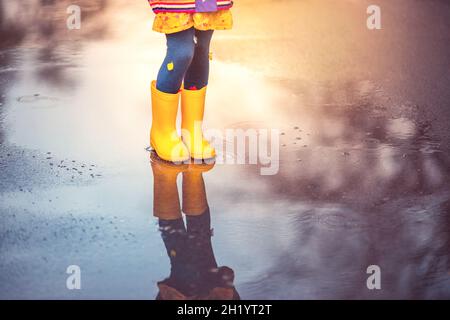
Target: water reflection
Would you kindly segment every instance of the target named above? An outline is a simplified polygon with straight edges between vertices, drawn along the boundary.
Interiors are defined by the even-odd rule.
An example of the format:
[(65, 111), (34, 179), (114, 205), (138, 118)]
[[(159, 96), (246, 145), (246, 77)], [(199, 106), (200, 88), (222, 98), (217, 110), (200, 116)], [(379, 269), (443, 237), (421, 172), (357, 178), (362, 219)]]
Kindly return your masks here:
[(22, 46), (33, 50), (27, 50), (10, 54), (2, 53), (1, 65), (2, 69), (11, 68), (14, 60), (25, 59), (34, 59), (34, 68), (30, 77), (35, 77), (39, 80), (49, 85), (73, 90), (77, 83), (70, 69), (74, 67), (74, 62), (81, 52), (83, 47), (82, 41), (87, 39), (96, 40), (104, 39), (108, 32), (107, 21), (103, 17), (108, 5), (106, 0), (77, 1), (77, 5), (82, 8), (82, 28), (78, 30), (69, 30), (66, 26), (66, 20), (68, 16), (67, 7), (73, 4), (71, 0), (24, 0), (8, 1), (0, 0), (0, 47), (4, 49)]
[[(390, 32), (366, 34), (364, 1), (314, 2), (287, 0), (274, 7), (270, 1), (243, 0), (235, 7), (236, 29), (216, 36), (206, 124), (208, 128), (281, 129), (280, 174), (262, 177), (255, 166), (218, 165), (208, 173), (209, 205), (201, 173), (213, 168), (175, 167), (153, 161), (155, 214), (161, 221), (161, 232), (149, 231), (148, 213), (151, 209), (148, 162), (142, 156), (147, 145), (150, 116), (148, 85), (164, 54), (164, 36), (150, 32), (152, 15), (145, 1), (77, 1), (83, 8), (83, 29), (69, 32), (65, 25), (67, 1), (0, 0), (0, 211), (5, 213), (0, 224), (0, 280), (2, 297), (51, 298), (75, 298), (59, 281), (57, 275), (73, 262), (81, 263), (89, 284), (76, 298), (155, 298), (185, 298), (238, 297), (233, 286), (239, 287), (239, 295), (244, 299), (269, 298), (449, 298), (450, 236), (449, 193), (450, 169), (448, 123), (448, 79), (442, 77), (450, 55), (438, 31), (448, 26), (446, 17), (431, 12), (418, 0), (404, 9), (399, 2), (383, 1), (386, 20), (423, 11), (415, 21), (425, 28), (412, 28), (405, 16)], [(369, 264), (379, 264), (383, 271), (383, 291), (376, 293), (367, 291), (365, 270)], [(215, 255), (211, 245), (209, 204), (213, 209)], [(161, 235), (169, 256), (148, 267), (163, 247)], [(232, 269), (218, 267), (215, 254), (232, 266), (238, 276), (234, 282)], [(178, 198), (176, 179), (183, 174), (183, 205)], [(168, 260), (172, 265), (169, 278), (154, 284), (166, 274)], [(308, 28), (299, 27), (298, 21), (307, 21)], [(437, 2), (434, 10), (447, 11)], [(277, 21), (277, 29), (266, 22)], [(183, 222), (181, 211), (188, 212)]]
[[(203, 178), (203, 173), (210, 171), (215, 164), (202, 164), (174, 165), (159, 159), (153, 151), (151, 157), (151, 163), (154, 179), (154, 214), (159, 220), (160, 231), (171, 265), (170, 276), (166, 279), (157, 283), (159, 291), (156, 300), (223, 300), (240, 299), (234, 285), (234, 272), (231, 268), (224, 266), (219, 267), (214, 256), (211, 240), (213, 233), (211, 225), (210, 209), (207, 200), (206, 190)], [(182, 209), (180, 205), (177, 184), (177, 177), (182, 172)], [(186, 225), (183, 219), (182, 212), (186, 214)]]
[[(408, 104), (394, 107), (390, 106), (383, 93), (370, 83), (348, 83), (343, 85), (333, 84), (316, 90), (316, 95), (312, 95), (313, 88), (292, 88), (293, 95), (286, 89), (283, 94), (290, 97), (284, 106), (283, 112), (277, 112), (277, 105), (264, 106), (267, 110), (264, 115), (258, 115), (258, 121), (241, 122), (234, 124), (227, 124), (227, 128), (239, 128), (245, 130), (253, 128), (275, 128), (280, 130), (280, 173), (264, 179), (273, 196), (295, 200), (327, 200), (348, 202), (353, 201), (369, 207), (380, 201), (400, 197), (406, 194), (413, 195), (429, 194), (441, 190), (447, 190), (450, 179), (450, 161), (445, 148), (441, 146), (441, 138), (432, 133), (432, 123), (421, 118), (416, 106)], [(246, 168), (240, 174), (255, 178), (259, 171)], [(274, 92), (266, 92), (269, 101)], [(245, 109), (241, 113), (247, 115)]]
[[(264, 243), (264, 254), (269, 266), (258, 272), (255, 265), (253, 277), (239, 286), (242, 295), (263, 299), (268, 296), (279, 299), (342, 298), (400, 298), (421, 299), (448, 296), (449, 242), (449, 198), (450, 164), (447, 150), (441, 146), (441, 138), (432, 133), (433, 124), (421, 118), (416, 106), (410, 104), (394, 107), (384, 100), (383, 94), (369, 84), (364, 85), (372, 89), (361, 90), (363, 84), (347, 83), (343, 86), (335, 85), (323, 89), (314, 98), (305, 90), (294, 89), (295, 97), (284, 105), (283, 114), (279, 114), (273, 119), (274, 110), (259, 122), (238, 122), (232, 128), (281, 128), (280, 173), (274, 176), (261, 177), (255, 168), (242, 166), (234, 169), (238, 177), (244, 178), (248, 187), (238, 186), (233, 193), (235, 199), (241, 199), (247, 195), (253, 203), (258, 203), (258, 213), (243, 199), (241, 213), (256, 223), (271, 226), (270, 241), (260, 235), (261, 230), (253, 226), (247, 227), (248, 236), (237, 233), (239, 243)], [(384, 291), (373, 293), (366, 289), (366, 268), (373, 263), (382, 266)], [(275, 211), (280, 219), (265, 218)]]

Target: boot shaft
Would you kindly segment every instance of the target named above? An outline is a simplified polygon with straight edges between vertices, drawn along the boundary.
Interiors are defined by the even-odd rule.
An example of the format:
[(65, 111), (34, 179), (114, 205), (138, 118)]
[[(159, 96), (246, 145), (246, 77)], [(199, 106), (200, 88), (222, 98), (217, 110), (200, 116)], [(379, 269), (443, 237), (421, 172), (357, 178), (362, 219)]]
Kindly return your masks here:
[(190, 90), (186, 89), (182, 90), (181, 97), (182, 126), (182, 129), (186, 129), (189, 130), (194, 127), (194, 123), (199, 123), (200, 127), (203, 121), (204, 115), (206, 92), (207, 86), (199, 90)]
[(176, 131), (176, 121), (179, 107), (180, 93), (174, 94), (166, 93), (159, 91), (156, 87), (156, 83), (157, 82), (153, 81), (151, 87), (152, 111), (152, 130), (157, 130), (161, 132), (165, 132), (170, 134), (174, 131)]

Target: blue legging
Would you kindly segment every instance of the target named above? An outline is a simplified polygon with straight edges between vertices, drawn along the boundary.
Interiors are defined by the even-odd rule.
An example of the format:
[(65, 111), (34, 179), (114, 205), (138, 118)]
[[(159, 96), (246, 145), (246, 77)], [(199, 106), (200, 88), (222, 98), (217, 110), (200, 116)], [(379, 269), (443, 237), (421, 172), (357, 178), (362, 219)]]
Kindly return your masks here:
[(157, 89), (166, 93), (177, 93), (180, 89), (182, 83), (184, 78), (184, 88), (189, 89), (195, 88), (198, 90), (204, 87), (208, 84), (209, 70), (209, 49), (213, 31), (202, 31), (192, 28), (176, 33), (166, 35), (167, 41), (167, 53), (163, 63), (159, 71), (157, 79)]

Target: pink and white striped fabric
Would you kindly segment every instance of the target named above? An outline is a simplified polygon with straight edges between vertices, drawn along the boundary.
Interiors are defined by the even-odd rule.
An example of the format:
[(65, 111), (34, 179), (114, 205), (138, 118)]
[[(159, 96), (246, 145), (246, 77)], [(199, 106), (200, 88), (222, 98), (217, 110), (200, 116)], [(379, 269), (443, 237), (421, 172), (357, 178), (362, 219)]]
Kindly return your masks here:
[[(196, 6), (196, 1), (194, 0), (148, 0), (150, 5), (152, 9), (155, 13), (164, 12), (171, 12), (192, 13), (197, 13)], [(230, 9), (233, 5), (233, 0), (216, 0), (217, 4), (217, 9), (220, 10)]]

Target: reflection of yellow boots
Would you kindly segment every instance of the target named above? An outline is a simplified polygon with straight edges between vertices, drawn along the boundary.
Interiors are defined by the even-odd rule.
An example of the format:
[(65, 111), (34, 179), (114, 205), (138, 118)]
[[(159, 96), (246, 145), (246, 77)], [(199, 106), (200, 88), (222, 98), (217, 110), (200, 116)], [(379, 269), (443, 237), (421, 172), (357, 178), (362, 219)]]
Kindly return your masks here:
[(178, 135), (176, 129), (176, 120), (179, 102), (179, 94), (170, 94), (159, 91), (156, 87), (156, 83), (154, 80), (151, 85), (152, 105), (152, 125), (150, 139), (151, 147), (155, 150), (159, 157), (166, 161), (181, 162), (190, 159), (189, 152)]
[[(214, 255), (211, 240), (212, 234), (209, 208), (207, 203), (205, 186), (202, 175), (213, 168), (215, 164), (198, 164), (194, 162), (187, 165), (178, 166), (162, 160), (152, 151), (151, 156), (151, 164), (154, 177), (154, 215), (159, 218), (159, 224), (162, 238), (171, 263), (170, 276), (164, 280), (157, 283), (159, 291), (156, 300), (223, 300), (240, 299), (234, 287), (234, 273), (231, 268), (218, 266)], [(183, 172), (183, 210), (186, 214), (186, 226), (182, 218), (176, 181), (179, 172)]]
[(214, 158), (216, 154), (214, 149), (207, 140), (203, 137), (202, 127), (204, 112), (206, 93), (206, 86), (200, 90), (188, 90), (186, 89), (182, 90), (181, 98), (182, 120), (182, 135), (183, 141), (188, 148), (192, 158), (197, 159), (207, 159)]
[(208, 207), (207, 199), (206, 195), (205, 186), (202, 174), (210, 170), (214, 167), (214, 164), (195, 164), (191, 163), (188, 170), (183, 172), (182, 193), (183, 199), (182, 203), (183, 207), (182, 211), (187, 215), (200, 215), (204, 213)]
[(153, 190), (154, 194), (154, 216), (166, 220), (175, 220), (181, 218), (181, 212), (177, 184), (177, 177), (179, 173), (188, 170), (188, 165), (176, 165), (163, 161), (153, 152), (151, 154), (151, 163), (154, 179), (154, 186)]

